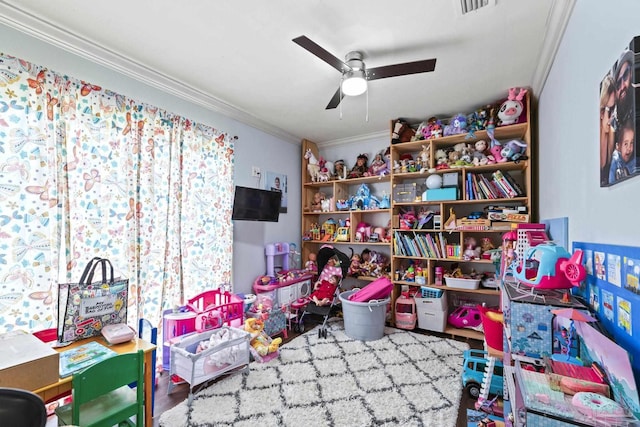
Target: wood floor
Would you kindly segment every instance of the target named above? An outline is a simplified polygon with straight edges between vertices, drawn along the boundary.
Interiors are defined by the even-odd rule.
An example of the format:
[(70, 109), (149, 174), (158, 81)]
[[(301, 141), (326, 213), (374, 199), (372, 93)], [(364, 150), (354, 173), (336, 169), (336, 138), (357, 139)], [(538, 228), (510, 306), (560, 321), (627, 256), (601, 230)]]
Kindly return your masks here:
[[(168, 386), (168, 379), (169, 375), (166, 371), (159, 375), (155, 399), (154, 419), (153, 426), (158, 427), (160, 415), (164, 412), (172, 408), (186, 399), (188, 395), (188, 384), (179, 385), (172, 390), (171, 394), (167, 394)], [(467, 396), (463, 393), (460, 404), (460, 408), (456, 427), (466, 427), (466, 408), (473, 408), (475, 401)], [(476, 340), (460, 338), (454, 338), (468, 343), (471, 348), (482, 349), (482, 342)], [(443, 337), (450, 338), (450, 336), (437, 333), (424, 331), (416, 329), (414, 332), (418, 333), (431, 334)], [(289, 331), (288, 338), (283, 341), (287, 342), (299, 335), (292, 331)], [(311, 329), (314, 325), (309, 322), (306, 326)], [(210, 385), (215, 387), (215, 384)]]

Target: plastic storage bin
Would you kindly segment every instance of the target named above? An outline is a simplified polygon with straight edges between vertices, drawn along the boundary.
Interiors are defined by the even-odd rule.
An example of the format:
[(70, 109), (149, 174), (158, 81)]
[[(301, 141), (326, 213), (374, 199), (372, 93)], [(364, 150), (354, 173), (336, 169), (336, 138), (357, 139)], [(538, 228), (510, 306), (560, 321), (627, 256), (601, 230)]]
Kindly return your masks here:
[(438, 332), (444, 332), (447, 322), (447, 316), (448, 306), (447, 295), (443, 290), (424, 287), (421, 287), (421, 293), (422, 297), (415, 297), (418, 320), (418, 328)]
[(461, 278), (445, 277), (445, 282), (447, 287), (459, 288), (464, 289), (479, 289), (480, 279), (467, 279)]
[(353, 339), (364, 341), (371, 341), (381, 339), (384, 335), (384, 331), (387, 306), (390, 302), (390, 298), (386, 298), (381, 300), (366, 302), (354, 302), (349, 300), (349, 297), (358, 290), (352, 290), (350, 291), (342, 292), (339, 296), (342, 306), (346, 335)]

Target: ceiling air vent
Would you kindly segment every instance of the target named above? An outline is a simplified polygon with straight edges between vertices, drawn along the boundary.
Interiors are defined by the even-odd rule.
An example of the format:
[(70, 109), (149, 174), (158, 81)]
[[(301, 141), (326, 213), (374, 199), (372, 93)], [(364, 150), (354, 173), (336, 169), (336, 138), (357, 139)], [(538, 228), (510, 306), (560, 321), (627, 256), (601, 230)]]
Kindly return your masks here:
[(461, 10), (463, 15), (467, 13), (472, 12), (488, 5), (493, 2), (489, 0), (460, 0)]

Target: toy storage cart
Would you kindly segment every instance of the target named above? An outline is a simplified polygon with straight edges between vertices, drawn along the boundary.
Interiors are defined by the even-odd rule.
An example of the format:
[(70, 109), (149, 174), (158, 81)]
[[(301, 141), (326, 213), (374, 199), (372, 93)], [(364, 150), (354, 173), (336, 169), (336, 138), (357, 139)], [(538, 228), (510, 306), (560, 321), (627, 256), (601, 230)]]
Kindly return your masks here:
[[(220, 328), (186, 336), (179, 342), (171, 346), (170, 371), (170, 376), (177, 375), (190, 384), (189, 390), (188, 405), (192, 403), (194, 387), (228, 373), (242, 372), (248, 369), (250, 360), (250, 333), (239, 329), (224, 326)], [(213, 334), (218, 334), (224, 330), (228, 331), (230, 339), (197, 353), (198, 345), (204, 341), (208, 342)], [(168, 393), (171, 393), (176, 384), (169, 380)]]

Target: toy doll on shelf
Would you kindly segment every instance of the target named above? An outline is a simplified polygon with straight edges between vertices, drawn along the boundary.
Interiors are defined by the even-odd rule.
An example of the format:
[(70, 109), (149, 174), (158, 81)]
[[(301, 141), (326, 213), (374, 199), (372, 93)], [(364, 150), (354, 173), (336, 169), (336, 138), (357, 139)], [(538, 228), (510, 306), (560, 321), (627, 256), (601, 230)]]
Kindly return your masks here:
[(349, 173), (348, 178), (359, 178), (364, 176), (368, 172), (368, 168), (367, 164), (368, 160), (368, 156), (365, 154), (358, 155), (356, 163)]
[(324, 193), (320, 192), (316, 192), (314, 195), (310, 208), (312, 212), (318, 212), (322, 211), (322, 203), (324, 199), (325, 201), (325, 197)]
[(365, 176), (383, 176), (389, 173), (389, 170), (387, 164), (384, 159), (382, 153), (378, 153), (375, 157), (370, 166), (368, 170), (365, 174)]
[(343, 180), (347, 178), (347, 169), (344, 160), (340, 159), (341, 160), (337, 160), (334, 164), (334, 178), (341, 180)]
[(481, 248), (477, 244), (477, 240), (473, 237), (465, 237), (464, 242), (465, 249), (462, 257), (466, 260), (476, 260), (480, 258)]
[(353, 254), (348, 271), (349, 276), (358, 276), (360, 272), (361, 266), (361, 258), (359, 254)]

